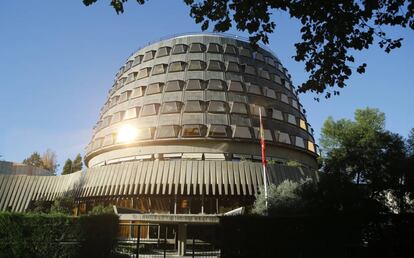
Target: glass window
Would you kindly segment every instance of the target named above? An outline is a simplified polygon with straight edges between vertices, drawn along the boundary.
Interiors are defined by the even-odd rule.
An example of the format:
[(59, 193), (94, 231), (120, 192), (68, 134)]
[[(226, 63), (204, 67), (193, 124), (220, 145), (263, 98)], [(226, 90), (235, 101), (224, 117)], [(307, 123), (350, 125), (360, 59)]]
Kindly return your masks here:
[(227, 107), (227, 103), (223, 101), (209, 101), (208, 110), (208, 112), (213, 113), (226, 113), (228, 109)]
[(176, 125), (163, 125), (157, 127), (157, 138), (176, 138), (178, 135), (180, 130), (180, 126)]
[(137, 79), (140, 79), (148, 77), (151, 71), (151, 67), (145, 67), (147, 68), (140, 69), (138, 74)]
[(262, 69), (260, 70), (259, 71), (259, 76), (265, 79), (270, 80), (270, 73), (266, 70)]
[(108, 134), (110, 135), (106, 135), (103, 140), (103, 144), (101, 145), (105, 146), (112, 145), (115, 143), (116, 134)]
[(256, 75), (256, 71), (255, 67), (254, 67), (250, 65), (244, 64), (243, 66), (244, 70), (244, 73), (252, 75)]
[(233, 129), (233, 133), (232, 137), (235, 138), (251, 139), (252, 137), (251, 129), (248, 127), (238, 126), (234, 126)]
[(179, 113), (181, 108), (181, 102), (175, 101), (171, 102), (164, 102), (162, 106), (161, 113), (165, 114), (172, 113)]
[(208, 137), (212, 137), (223, 138), (228, 137), (231, 135), (228, 126), (224, 125), (210, 125), (208, 129)]
[(267, 88), (263, 88), (265, 89), (265, 93), (266, 97), (272, 98), (275, 99), (277, 98), (276, 93), (273, 89)]
[(230, 60), (227, 64), (226, 71), (229, 72), (238, 72), (236, 73), (240, 72), (240, 68), (238, 63), (234, 62), (230, 62)]
[(109, 126), (111, 121), (111, 117), (110, 115), (105, 117), (101, 120), (103, 120), (102, 122), (102, 126), (103, 128)]
[(300, 119), (299, 120), (299, 125), (302, 129), (307, 130), (306, 122), (304, 120)]
[(291, 124), (297, 125), (296, 117), (294, 115), (290, 114), (288, 114), (288, 122)]
[(154, 66), (152, 70), (152, 75), (162, 74), (166, 73), (167, 68), (167, 64), (158, 64)]
[(170, 63), (169, 68), (169, 72), (175, 72), (184, 71), (185, 69), (186, 62), (185, 64), (185, 62), (177, 61), (178, 62), (174, 62)]
[(274, 109), (272, 109), (272, 118), (275, 119), (283, 121), (284, 120), (283, 115), (283, 114), (280, 110)]
[(208, 89), (211, 90), (225, 90), (226, 86), (226, 83), (224, 81), (216, 79), (211, 79), (210, 81), (209, 79), (208, 85)]
[(240, 47), (239, 50), (239, 54), (242, 56), (251, 57), (251, 51), (249, 49), (242, 47)]
[(205, 50), (205, 45), (200, 43), (193, 43), (190, 45), (189, 52), (193, 53), (204, 52)]
[(128, 83), (135, 81), (136, 77), (138, 73), (137, 72), (133, 72), (129, 74), (128, 75), (125, 83), (127, 84)]
[(187, 70), (203, 70), (207, 67), (206, 66), (205, 62), (204, 62), (200, 60), (190, 60), (189, 65), (189, 69)]
[(287, 95), (283, 94), (281, 94), (281, 101), (285, 103), (289, 104), (289, 101)]
[(291, 98), (291, 103), (294, 108), (298, 109), (299, 107), (298, 106), (298, 102), (296, 100), (292, 99)]
[(132, 64), (132, 66), (135, 66), (141, 64), (143, 57), (143, 55), (140, 55), (136, 56)]
[(208, 45), (207, 52), (214, 53), (221, 53), (222, 51), (222, 49), (220, 45), (216, 43), (209, 43)]
[(206, 83), (204, 81), (196, 79), (191, 79), (189, 80), (188, 80), (186, 88), (188, 90), (204, 90), (205, 86)]
[(266, 63), (274, 67), (276, 66), (275, 63), (276, 62), (272, 59), (274, 58), (269, 57), (265, 57), (265, 59)]
[(262, 93), (261, 89), (258, 85), (252, 84), (249, 83), (247, 86), (247, 92), (252, 94), (261, 95), (262, 95)]
[(163, 83), (151, 83), (153, 84), (149, 84), (147, 89), (146, 91), (146, 95), (150, 95), (160, 93), (162, 92)]
[(190, 100), (192, 101), (187, 101), (185, 104), (184, 112), (187, 113), (203, 112), (203, 105), (201, 101), (195, 100)]
[(141, 87), (134, 88), (132, 93), (131, 98), (135, 98), (143, 96), (145, 93), (145, 88), (147, 87), (143, 86), (139, 86)]
[(224, 65), (221, 61), (215, 60), (210, 60), (208, 64), (208, 68), (207, 69), (211, 71), (223, 71), (224, 69)]
[(314, 152), (315, 152), (315, 146), (313, 142), (309, 141), (307, 141), (308, 145), (307, 146), (309, 151)]
[(133, 61), (134, 60), (129, 60), (126, 64), (124, 70), (125, 71), (129, 70), (131, 68)]
[(143, 61), (145, 62), (150, 60), (154, 59), (155, 55), (156, 50), (155, 52), (155, 50), (150, 50), (152, 51), (147, 51), (144, 55)]
[[(264, 129), (264, 137), (266, 141), (273, 141), (273, 139), (271, 131), (268, 129)], [(254, 131), (255, 137), (256, 139), (260, 139), (261, 135), (260, 137), (260, 128), (258, 127), (254, 127)]]
[(101, 147), (103, 142), (103, 138), (97, 138), (93, 143), (93, 147), (92, 147), (94, 150), (99, 148)]
[(173, 81), (168, 81), (165, 86), (165, 92), (180, 91), (181, 91), (184, 84), (184, 81), (179, 80), (175, 80)]
[(296, 136), (295, 139), (295, 144), (296, 146), (301, 148), (305, 148), (304, 142), (303, 138)]
[(141, 140), (145, 140), (152, 139), (154, 134), (155, 128), (153, 127), (148, 127), (144, 128), (139, 128), (137, 131), (137, 139)]
[(168, 56), (170, 52), (171, 48), (169, 47), (162, 47), (158, 49), (157, 56), (158, 57)]
[(278, 131), (277, 133), (278, 137), (277, 137), (279, 142), (289, 144), (291, 144), (291, 142), (290, 138), (288, 134), (284, 132)]
[(230, 81), (228, 85), (228, 91), (242, 92), (244, 91), (242, 83), (239, 81)]
[(186, 53), (187, 49), (187, 45), (183, 44), (176, 44), (178, 45), (174, 45), (172, 52), (173, 55), (177, 54), (181, 54)]
[(140, 108), (138, 107), (133, 107), (135, 108), (131, 108), (127, 110), (126, 111), (123, 118), (125, 120), (130, 119), (137, 118), (139, 113)]
[(237, 55), (237, 49), (234, 45), (230, 44), (226, 44), (225, 47), (224, 53), (228, 54)]
[(264, 61), (264, 57), (263, 54), (262, 54), (258, 52), (254, 52), (253, 55), (255, 59), (260, 61)]
[(232, 103), (231, 104), (231, 108), (230, 113), (245, 114), (247, 114), (247, 105), (244, 103), (238, 102), (234, 102)]
[(115, 106), (118, 102), (119, 96), (114, 96), (113, 98), (112, 96), (110, 103), (110, 107), (111, 107)]
[(141, 117), (156, 115), (158, 114), (159, 104), (146, 104), (148, 105), (144, 105), (141, 112)]
[(121, 112), (117, 112), (113, 114), (111, 124), (114, 124), (119, 122), (122, 121), (124, 113), (124, 111), (119, 111)]
[(181, 135), (183, 137), (204, 137), (205, 135), (205, 126), (197, 124), (190, 124), (186, 125), (183, 125)]
[(258, 116), (259, 116), (260, 112), (261, 109), (261, 115), (264, 117), (268, 116), (267, 115), (265, 108), (262, 106), (261, 106), (254, 104), (250, 104), (250, 111), (251, 115)]

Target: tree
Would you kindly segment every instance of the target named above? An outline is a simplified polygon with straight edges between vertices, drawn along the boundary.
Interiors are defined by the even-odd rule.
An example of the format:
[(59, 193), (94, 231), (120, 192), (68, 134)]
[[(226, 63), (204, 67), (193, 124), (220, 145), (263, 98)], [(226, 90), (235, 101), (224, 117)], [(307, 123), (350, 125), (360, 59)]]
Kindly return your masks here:
[(63, 167), (62, 175), (64, 175), (69, 174), (73, 172), (72, 167), (72, 161), (71, 159), (67, 159), (65, 162), (64, 166)]
[[(200, 23), (203, 31), (209, 29), (210, 23), (214, 24), (214, 31), (221, 32), (228, 31), (234, 24), (239, 31), (247, 31), (250, 35), (250, 41), (254, 47), (259, 40), (266, 44), (269, 42), (268, 35), (274, 32), (277, 23), (272, 18), (272, 12), (284, 12), (301, 22), (301, 41), (295, 44), (296, 50), (295, 61), (305, 62), (305, 69), (310, 75), (307, 81), (298, 88), (299, 93), (310, 91), (320, 94), (325, 93), (326, 98), (330, 97), (333, 89), (333, 95), (339, 94), (338, 88), (346, 87), (346, 82), (355, 70), (359, 73), (364, 73), (367, 65), (365, 63), (354, 65), (355, 61), (353, 53), (367, 49), (375, 42), (388, 53), (393, 49), (401, 47), (403, 38), (393, 38), (388, 36), (383, 27), (398, 27), (414, 29), (414, 2), (410, 0), (391, 1), (387, 0), (345, 1), (334, 0), (330, 1), (292, 0), (267, 1), (263, 0), (205, 0), (201, 1), (191, 0), (183, 0), (190, 8), (190, 15), (196, 23)], [(124, 12), (124, 4), (128, 0), (110, 0), (110, 4), (118, 14)], [(86, 6), (93, 4), (98, 0), (82, 0)], [(138, 4), (143, 5), (146, 0), (137, 0)]]
[(73, 168), (72, 166), (73, 172), (76, 172), (82, 170), (83, 165), (82, 160), (82, 158), (80, 154), (77, 154), (77, 155), (73, 161)]
[(43, 162), (41, 157), (39, 153), (37, 152), (33, 152), (28, 158), (24, 159), (22, 163), (31, 166), (41, 168), (43, 168)]
[(75, 200), (72, 196), (66, 195), (68, 196), (56, 197), (50, 209), (50, 212), (53, 213), (60, 213), (64, 214), (71, 215), (73, 214), (73, 210), (76, 206)]
[(48, 148), (42, 156), (42, 160), (43, 166), (44, 169), (48, 170), (54, 174), (56, 174), (57, 169), (59, 165), (57, 163), (57, 156), (55, 152), (49, 149)]

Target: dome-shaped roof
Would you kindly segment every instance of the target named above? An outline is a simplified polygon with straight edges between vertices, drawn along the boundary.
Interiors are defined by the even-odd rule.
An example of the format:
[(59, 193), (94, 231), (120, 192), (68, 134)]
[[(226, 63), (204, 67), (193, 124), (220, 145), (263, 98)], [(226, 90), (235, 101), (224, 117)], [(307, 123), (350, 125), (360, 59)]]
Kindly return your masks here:
[(295, 160), (310, 167), (316, 167), (316, 147), (310, 128), (291, 82), (290, 76), (274, 55), (262, 47), (254, 51), (246, 41), (236, 37), (214, 34), (190, 34), (165, 39), (142, 48), (132, 55), (116, 75), (115, 82), (109, 93), (93, 132), (92, 140), (87, 147), (85, 161), (90, 167), (132, 160), (161, 159), (256, 159), (260, 156), (259, 133), (259, 112), (262, 112), (267, 144), (267, 157), (278, 162)]

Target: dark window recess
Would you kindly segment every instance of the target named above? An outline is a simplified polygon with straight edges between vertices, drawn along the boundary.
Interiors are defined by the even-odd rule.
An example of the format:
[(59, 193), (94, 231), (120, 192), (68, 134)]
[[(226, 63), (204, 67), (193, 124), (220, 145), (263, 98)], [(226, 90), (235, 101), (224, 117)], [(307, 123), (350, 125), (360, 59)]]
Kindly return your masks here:
[(150, 50), (152, 51), (147, 51), (144, 55), (143, 61), (145, 62), (150, 60), (154, 59), (155, 55), (156, 50), (155, 52), (155, 50)]
[(209, 43), (208, 45), (207, 52), (214, 53), (221, 53), (222, 51), (222, 49), (220, 45), (216, 43)]
[(227, 107), (227, 103), (222, 101), (210, 101), (208, 107), (208, 112), (213, 113), (226, 113), (228, 109)]
[(228, 62), (226, 70), (228, 72), (240, 72), (240, 68), (238, 63), (234, 62)]
[(165, 92), (180, 91), (181, 91), (184, 84), (184, 81), (179, 80), (175, 80), (173, 81), (168, 81), (165, 86)]
[(252, 94), (261, 95), (262, 95), (262, 93), (261, 89), (258, 85), (252, 84), (251, 84), (247, 86), (247, 92)]
[(229, 129), (228, 126), (224, 125), (210, 125), (209, 128), (208, 133), (208, 137), (216, 137), (220, 138), (229, 137), (230, 135)]
[(243, 65), (243, 67), (244, 73), (252, 75), (256, 75), (256, 70), (253, 66), (249, 65)]
[(148, 105), (144, 105), (142, 109), (141, 114), (142, 117), (156, 115), (158, 114), (159, 104), (146, 104)]
[(166, 73), (167, 64), (158, 64), (154, 66), (152, 70), (152, 75), (154, 75)]
[(136, 56), (132, 64), (132, 66), (135, 66), (141, 64), (143, 57), (143, 55), (140, 55)]
[(187, 70), (203, 70), (207, 67), (206, 66), (205, 62), (204, 62), (200, 60), (191, 60), (189, 63), (189, 69)]
[(195, 79), (191, 79), (189, 80), (188, 80), (186, 89), (189, 90), (204, 90), (205, 88), (205, 82), (201, 80)]
[(176, 44), (178, 45), (174, 45), (172, 52), (173, 55), (177, 54), (181, 54), (186, 53), (187, 49), (187, 45), (183, 44)]
[(170, 54), (171, 48), (169, 47), (163, 47), (159, 48), (159, 49), (157, 53), (157, 57), (169, 56), (168, 55)]
[(163, 103), (161, 111), (161, 113), (165, 114), (174, 113), (179, 113), (181, 108), (181, 103), (177, 101), (173, 101), (175, 102), (167, 102)]
[(162, 92), (163, 83), (151, 83), (153, 84), (149, 84), (147, 88), (146, 93), (148, 95), (160, 93)]
[(237, 49), (234, 45), (228, 44), (226, 44), (224, 52), (226, 54), (237, 55)]
[(190, 100), (185, 103), (184, 113), (190, 113), (203, 112), (203, 103), (201, 101), (195, 100)]
[(226, 89), (226, 83), (224, 81), (216, 79), (211, 79), (210, 81), (209, 79), (208, 85), (208, 89), (211, 90), (219, 90), (221, 91)]
[(180, 126), (176, 125), (164, 125), (162, 126), (158, 126), (157, 129), (157, 138), (176, 138), (178, 135), (180, 130)]
[(180, 61), (176, 61), (178, 62), (174, 62), (170, 63), (169, 70), (169, 72), (175, 72), (184, 71), (185, 69), (185, 63)]
[(189, 52), (193, 53), (204, 52), (205, 50), (205, 45), (200, 43), (193, 43), (190, 45)]
[(223, 71), (224, 69), (224, 65), (221, 61), (215, 60), (210, 60), (208, 64), (208, 68), (207, 69), (211, 71)]
[(134, 88), (132, 94), (131, 98), (135, 98), (143, 96), (145, 93), (145, 88), (146, 88), (145, 86), (141, 86), (141, 87)]
[(183, 125), (181, 133), (182, 138), (183, 137), (201, 137), (205, 136), (205, 126), (197, 124), (196, 125), (190, 124), (186, 125)]
[(251, 51), (248, 49), (243, 47), (239, 49), (239, 54), (242, 56), (251, 57)]
[(232, 113), (243, 114), (247, 114), (247, 107), (245, 103), (237, 102), (233, 102), (231, 106), (231, 108), (230, 112)]
[(238, 138), (251, 139), (252, 137), (252, 133), (250, 128), (248, 127), (239, 126), (235, 126), (233, 129), (233, 138)]
[(229, 91), (242, 92), (244, 91), (242, 83), (239, 81), (230, 81), (228, 85), (228, 89)]

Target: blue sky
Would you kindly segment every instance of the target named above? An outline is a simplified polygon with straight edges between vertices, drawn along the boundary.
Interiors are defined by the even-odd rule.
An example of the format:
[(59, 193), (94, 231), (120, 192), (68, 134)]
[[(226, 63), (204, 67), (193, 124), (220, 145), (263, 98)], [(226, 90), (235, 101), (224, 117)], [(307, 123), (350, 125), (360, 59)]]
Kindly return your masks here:
[[(93, 6), (85, 7), (81, 0), (61, 1), (16, 0), (0, 2), (0, 74), (1, 78), (0, 125), (0, 154), (4, 160), (21, 161), (34, 151), (42, 152), (49, 148), (56, 151), (61, 167), (68, 157), (72, 158), (78, 153), (83, 154), (84, 148), (90, 139), (93, 126), (97, 119), (116, 72), (129, 56), (141, 46), (165, 36), (177, 33), (200, 31), (200, 27), (188, 16), (189, 10), (181, 0), (173, 1), (152, 0), (143, 6), (138, 6), (133, 0), (126, 4), (126, 12), (118, 16), (108, 4), (110, 0), (102, 0)], [(316, 139), (320, 137), (320, 129), (325, 119), (329, 116), (336, 118), (352, 118), (355, 108), (375, 107), (386, 113), (387, 122), (386, 128), (406, 136), (414, 124), (414, 88), (412, 84), (414, 55), (414, 32), (392, 29), (390, 34), (405, 38), (403, 48), (396, 50), (390, 54), (385, 53), (377, 47), (356, 55), (357, 61), (368, 62), (367, 72), (363, 75), (356, 75), (348, 82), (349, 86), (341, 91), (341, 96), (318, 102), (314, 101), (312, 93), (300, 95), (301, 102), (307, 110), (308, 120), (314, 127)], [(294, 84), (298, 85), (307, 78), (303, 64), (295, 62), (291, 57), (295, 53), (293, 44), (299, 40), (299, 23), (278, 12), (273, 15), (277, 23), (277, 31), (270, 36), (270, 48), (275, 52), (292, 75)], [(245, 36), (247, 35), (231, 29), (230, 33)]]

